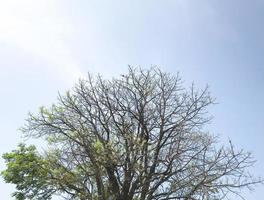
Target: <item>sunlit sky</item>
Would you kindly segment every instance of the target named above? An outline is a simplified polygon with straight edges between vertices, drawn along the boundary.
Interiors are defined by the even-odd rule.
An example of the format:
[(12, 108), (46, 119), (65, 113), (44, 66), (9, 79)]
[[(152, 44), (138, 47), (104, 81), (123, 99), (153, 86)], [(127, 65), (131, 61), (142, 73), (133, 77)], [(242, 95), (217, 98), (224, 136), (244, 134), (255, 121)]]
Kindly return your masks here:
[[(78, 0), (74, 1), (66, 0), (0, 0), (0, 111), (1, 131), (0, 154), (14, 149), (21, 139), (21, 134), (17, 129), (22, 126), (29, 111), (36, 112), (39, 106), (46, 105), (56, 102), (57, 94), (71, 88), (79, 77), (85, 77), (87, 72), (99, 73), (107, 78), (116, 77), (126, 72), (128, 65), (140, 66), (146, 68), (156, 65), (173, 74), (179, 71), (185, 81), (187, 87), (194, 81), (200, 88), (208, 84), (212, 93), (219, 103), (212, 108), (210, 113), (216, 116), (208, 128), (213, 134), (219, 134), (222, 144), (231, 139), (237, 148), (243, 148), (252, 152), (258, 162), (252, 170), (254, 174), (264, 176), (264, 158), (262, 154), (264, 150), (264, 116), (264, 25), (264, 0), (243, 1), (239, 0), (143, 0), (118, 0)], [(12, 199), (9, 194), (15, 190), (13, 186), (5, 183), (0, 179), (1, 199), (7, 200)], [(258, 186), (254, 193), (244, 193), (247, 200), (263, 199), (264, 186)], [(4, 169), (4, 164), (1, 158), (0, 163), (0, 170)]]

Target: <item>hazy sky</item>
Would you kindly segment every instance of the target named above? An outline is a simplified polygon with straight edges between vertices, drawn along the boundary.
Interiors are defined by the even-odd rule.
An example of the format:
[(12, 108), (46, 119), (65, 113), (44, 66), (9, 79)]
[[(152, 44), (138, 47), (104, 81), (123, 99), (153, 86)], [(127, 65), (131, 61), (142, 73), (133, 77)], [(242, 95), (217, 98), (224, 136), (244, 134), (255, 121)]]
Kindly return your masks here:
[[(78, 77), (86, 76), (86, 72), (100, 73), (105, 77), (110, 78), (126, 72), (128, 64), (147, 68), (153, 65), (158, 65), (164, 70), (173, 73), (180, 71), (187, 87), (194, 81), (200, 88), (209, 83), (213, 97), (214, 95), (219, 103), (210, 110), (215, 117), (213, 122), (208, 128), (211, 132), (221, 135), (222, 142), (226, 142), (230, 138), (236, 146), (251, 151), (258, 161), (253, 171), (257, 175), (264, 176), (264, 114), (264, 4), (264, 0), (253, 0), (249, 1), (233, 0), (140, 0), (117, 1), (113, 0), (71, 0), (0, 0), (0, 107), (1, 113), (0, 117), (1, 127), (0, 154), (14, 149), (21, 138), (18, 128), (22, 126), (29, 111), (36, 112), (39, 106), (48, 105), (56, 101), (58, 91), (64, 91), (71, 88)], [(0, 180), (1, 199), (7, 200), (12, 199), (9, 195), (14, 188)], [(254, 193), (246, 193), (246, 200), (255, 200), (263, 198), (264, 187), (259, 185)], [(0, 171), (5, 167), (2, 158), (0, 164)]]

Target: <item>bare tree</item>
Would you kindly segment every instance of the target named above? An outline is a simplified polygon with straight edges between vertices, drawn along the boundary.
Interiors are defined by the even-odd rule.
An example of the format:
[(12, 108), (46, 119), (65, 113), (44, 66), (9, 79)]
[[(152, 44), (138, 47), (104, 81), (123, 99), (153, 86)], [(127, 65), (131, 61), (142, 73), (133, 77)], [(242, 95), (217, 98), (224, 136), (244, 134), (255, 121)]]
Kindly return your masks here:
[[(27, 184), (27, 192), (32, 190), (37, 191), (30, 197), (38, 199), (43, 194), (66, 194), (65, 199), (132, 200), (166, 200), (170, 199), (189, 200), (227, 199), (229, 192), (241, 197), (240, 188), (247, 188), (263, 181), (255, 178), (247, 171), (254, 163), (250, 153), (240, 150), (236, 152), (231, 142), (225, 147), (221, 147), (214, 136), (204, 131), (204, 127), (211, 119), (207, 112), (208, 106), (214, 103), (214, 99), (210, 96), (207, 86), (204, 90), (196, 90), (194, 86), (189, 89), (184, 88), (178, 73), (175, 77), (156, 68), (145, 70), (130, 67), (128, 74), (122, 75), (120, 79), (105, 80), (99, 76), (95, 78), (89, 74), (87, 80), (80, 80), (73, 90), (65, 95), (59, 95), (57, 104), (48, 109), (42, 107), (38, 115), (30, 114), (26, 125), (23, 129), (25, 136), (36, 138), (45, 138), (49, 143), (49, 149), (45, 154), (39, 155), (45, 162), (41, 166), (37, 164), (37, 169), (43, 168), (47, 171), (44, 176), (46, 187), (36, 188), (34, 184)], [(24, 172), (27, 176), (30, 172)], [(8, 181), (15, 183), (12, 179)]]

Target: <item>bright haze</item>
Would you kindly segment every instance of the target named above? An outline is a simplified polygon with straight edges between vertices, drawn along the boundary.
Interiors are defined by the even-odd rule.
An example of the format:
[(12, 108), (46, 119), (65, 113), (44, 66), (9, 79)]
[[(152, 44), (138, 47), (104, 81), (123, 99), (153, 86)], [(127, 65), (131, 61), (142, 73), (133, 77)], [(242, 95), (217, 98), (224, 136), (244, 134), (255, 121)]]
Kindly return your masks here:
[[(22, 126), (29, 111), (38, 112), (38, 107), (56, 102), (58, 91), (62, 93), (71, 88), (80, 77), (85, 77), (88, 71), (95, 74), (100, 73), (106, 78), (117, 77), (121, 74), (126, 73), (128, 65), (146, 68), (156, 65), (165, 71), (175, 74), (179, 71), (184, 80), (187, 87), (193, 82), (199, 87), (205, 87), (208, 83), (213, 96), (217, 98), (218, 104), (211, 109), (214, 119), (207, 128), (211, 133), (218, 134), (222, 144), (227, 143), (230, 138), (237, 148), (243, 148), (252, 152), (257, 162), (252, 171), (257, 176), (264, 176), (264, 158), (262, 154), (264, 150), (264, 135), (263, 131), (264, 119), (264, 55), (264, 1), (260, 0), (249, 1), (233, 0), (224, 0), (220, 1), (210, 0), (195, 1), (187, 0), (169, 0), (165, 1), (141, 0), (128, 1), (102, 0), (79, 1), (61, 0), (47, 0), (43, 1), (29, 0), (0, 0), (0, 111), (1, 130), (0, 151), (1, 155), (15, 148), (18, 143), (22, 141), (21, 134), (17, 129)], [(244, 191), (245, 199), (254, 200), (263, 198), (264, 186), (257, 186), (254, 193)], [(5, 183), (0, 179), (1, 199), (9, 200), (14, 187)], [(4, 169), (3, 159), (0, 159), (0, 170)]]

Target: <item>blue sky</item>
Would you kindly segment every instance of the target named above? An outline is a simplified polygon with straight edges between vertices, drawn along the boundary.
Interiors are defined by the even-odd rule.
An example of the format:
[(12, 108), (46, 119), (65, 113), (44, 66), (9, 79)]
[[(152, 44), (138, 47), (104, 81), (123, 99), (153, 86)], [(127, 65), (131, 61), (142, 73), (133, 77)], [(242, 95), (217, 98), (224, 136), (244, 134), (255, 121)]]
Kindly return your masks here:
[[(153, 65), (158, 65), (164, 70), (173, 73), (180, 71), (187, 87), (194, 81), (200, 88), (209, 85), (213, 96), (217, 98), (218, 104), (211, 109), (211, 113), (215, 116), (214, 121), (208, 128), (213, 133), (220, 134), (222, 143), (232, 139), (235, 146), (251, 151), (258, 161), (253, 171), (257, 175), (264, 176), (263, 140), (264, 108), (264, 54), (264, 1), (260, 0), (243, 1), (239, 0), (162, 0), (129, 1), (103, 0), (86, 1), (82, 0), (47, 0), (43, 1), (29, 0), (0, 0), (0, 111), (1, 131), (0, 150), (1, 154), (14, 148), (21, 139), (21, 135), (17, 129), (22, 126), (29, 111), (36, 112), (39, 106), (48, 105), (56, 101), (58, 91), (62, 92), (71, 88), (78, 77), (85, 77), (87, 71), (95, 73), (100, 73), (107, 78), (113, 77), (126, 72), (128, 64), (147, 68)], [(9, 195), (14, 188), (0, 180), (1, 199), (12, 199)], [(262, 199), (264, 187), (259, 185), (254, 193), (245, 193), (247, 200)], [(0, 170), (4, 167), (3, 160), (0, 160)]]

